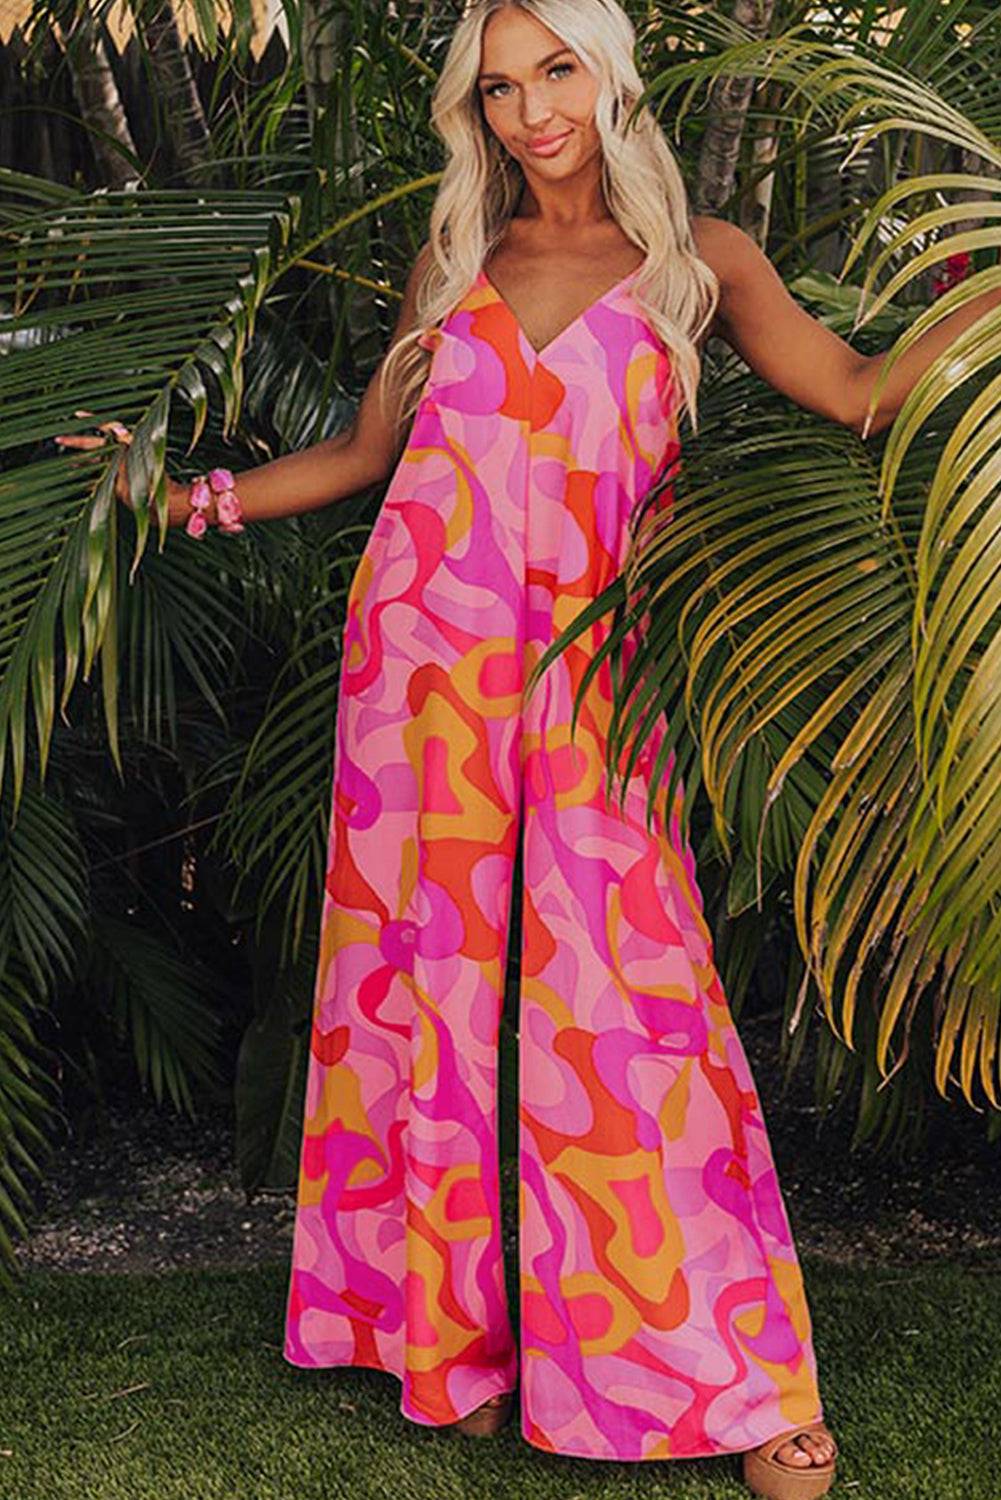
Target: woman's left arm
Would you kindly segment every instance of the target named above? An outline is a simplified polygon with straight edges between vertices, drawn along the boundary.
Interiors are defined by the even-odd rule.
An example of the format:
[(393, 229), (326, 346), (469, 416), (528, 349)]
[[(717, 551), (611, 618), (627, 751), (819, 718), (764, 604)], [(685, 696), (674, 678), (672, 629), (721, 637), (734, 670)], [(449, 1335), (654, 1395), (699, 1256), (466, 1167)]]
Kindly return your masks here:
[(799, 404), (869, 436), (890, 425), (917, 379), (960, 333), (992, 307), (1001, 305), (1001, 290), (985, 292), (946, 317), (927, 332), (897, 361), (880, 395), (878, 407), (865, 429), (867, 407), (886, 353), (867, 356), (853, 349), (845, 340), (809, 314), (789, 293), (775, 268), (753, 239), (736, 225), (711, 216), (694, 216), (692, 226), (698, 252), (716, 274), (720, 283), (720, 298), (711, 331), (726, 339), (757, 374)]

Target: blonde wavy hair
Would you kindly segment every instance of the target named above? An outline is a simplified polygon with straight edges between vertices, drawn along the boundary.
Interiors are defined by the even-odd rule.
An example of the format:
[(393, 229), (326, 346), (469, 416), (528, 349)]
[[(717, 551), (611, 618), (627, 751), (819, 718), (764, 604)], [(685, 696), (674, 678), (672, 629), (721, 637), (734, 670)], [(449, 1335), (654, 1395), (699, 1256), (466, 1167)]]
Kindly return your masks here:
[(683, 178), (670, 145), (650, 109), (644, 105), (630, 124), (629, 113), (644, 87), (633, 61), (636, 30), (617, 0), (474, 0), (456, 27), (431, 100), (431, 127), (445, 144), (447, 157), (430, 217), (428, 263), (415, 295), (416, 324), (387, 352), (381, 372), (380, 395), (385, 407), (387, 387), (392, 384), (401, 428), (414, 414), (427, 373), (428, 355), (421, 343), (466, 293), (495, 246), (502, 240), (524, 184), (523, 170), (487, 127), (477, 87), (484, 27), (492, 14), (514, 7), (535, 17), (568, 44), (599, 80), (594, 119), (602, 146), (602, 189), (609, 210), (629, 238), (647, 253), (630, 291), (671, 355), (683, 405), (697, 429), (697, 394), (702, 364), (696, 341), (711, 320), (720, 293), (715, 273), (696, 253)]

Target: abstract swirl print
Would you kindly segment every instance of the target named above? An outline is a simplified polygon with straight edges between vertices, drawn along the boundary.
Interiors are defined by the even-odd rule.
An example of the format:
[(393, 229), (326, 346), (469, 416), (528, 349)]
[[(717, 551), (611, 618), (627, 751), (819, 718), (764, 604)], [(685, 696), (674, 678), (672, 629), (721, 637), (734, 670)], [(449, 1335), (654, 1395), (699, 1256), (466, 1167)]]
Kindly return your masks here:
[[(717, 975), (691, 848), (680, 837), (677, 806), (646, 829), (648, 778), (665, 729), (651, 737), (631, 773), (624, 805), (606, 795), (605, 748), (613, 698), (607, 661), (592, 678), (572, 737), (573, 702), (611, 616), (585, 630), (525, 695), (526, 675), (548, 645), (622, 570), (630, 514), (657, 480), (666, 503), (678, 457), (678, 394), (669, 355), (623, 278), (538, 352), (484, 269), (427, 342), (434, 352), (420, 404), (350, 588), (344, 627), (327, 865), (283, 1355), (293, 1366), (372, 1366), (399, 1378), (402, 1414), (419, 1424), (449, 1424), (520, 1381), (521, 1433), (530, 1444), (555, 1453), (616, 1460), (686, 1458), (742, 1450), (823, 1415), (803, 1280), (752, 1075)], [(517, 838), (524, 838), (519, 1030), (519, 1351), (508, 1316), (499, 1205), (496, 1067)]]

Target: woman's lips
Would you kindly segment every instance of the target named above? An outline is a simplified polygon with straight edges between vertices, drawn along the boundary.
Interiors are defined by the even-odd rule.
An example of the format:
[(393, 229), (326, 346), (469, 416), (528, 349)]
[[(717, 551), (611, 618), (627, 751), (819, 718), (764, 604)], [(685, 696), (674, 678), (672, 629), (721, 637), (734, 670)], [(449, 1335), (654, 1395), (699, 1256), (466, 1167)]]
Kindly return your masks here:
[(568, 131), (558, 136), (547, 138), (542, 138), (537, 141), (528, 143), (528, 148), (533, 154), (545, 156), (555, 155), (561, 148), (572, 132)]

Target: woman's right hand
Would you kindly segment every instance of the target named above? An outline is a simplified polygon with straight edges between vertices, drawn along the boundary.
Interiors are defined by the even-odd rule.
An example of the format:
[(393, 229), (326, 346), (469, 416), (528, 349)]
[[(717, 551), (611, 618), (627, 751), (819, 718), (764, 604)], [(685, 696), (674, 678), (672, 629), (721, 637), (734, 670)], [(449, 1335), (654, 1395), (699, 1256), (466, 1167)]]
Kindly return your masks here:
[[(168, 527), (183, 526), (191, 514), (190, 494), (191, 486), (174, 480), (167, 476)], [(66, 435), (58, 434), (53, 441), (63, 446), (85, 449), (105, 446), (109, 438), (78, 434)], [(118, 499), (133, 510), (126, 469), (126, 455), (124, 451), (121, 455), (116, 478), (115, 492)], [(131, 434), (120, 423), (109, 421), (98, 424), (97, 431), (108, 434), (127, 447), (132, 439)], [(86, 411), (78, 411), (73, 414), (81, 417), (93, 414)]]

